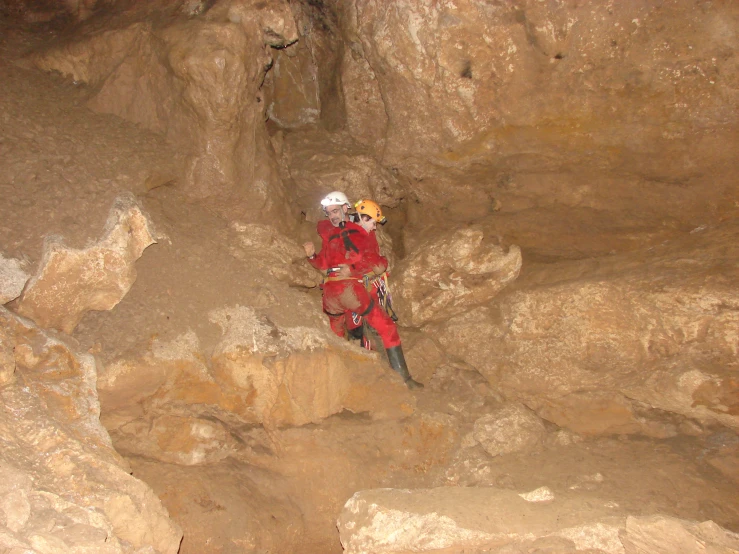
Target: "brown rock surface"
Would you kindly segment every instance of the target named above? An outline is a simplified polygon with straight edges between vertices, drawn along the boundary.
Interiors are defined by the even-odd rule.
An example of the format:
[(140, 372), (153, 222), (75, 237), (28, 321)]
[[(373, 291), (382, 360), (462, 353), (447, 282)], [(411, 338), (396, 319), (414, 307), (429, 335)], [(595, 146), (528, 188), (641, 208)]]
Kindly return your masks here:
[(45, 244), (44, 253), (37, 272), (29, 281), (17, 305), (18, 313), (34, 320), (39, 326), (56, 328), (70, 334), (84, 314), (90, 310), (111, 310), (129, 290), (136, 277), (134, 263), (142, 254), (145, 248), (155, 242), (150, 222), (132, 197), (119, 197), (112, 208), (101, 239), (93, 245), (85, 249), (68, 248), (60, 237), (49, 237)]
[(219, 207), (232, 213), (281, 220), (286, 216), (284, 192), (263, 123), (266, 107), (260, 87), (272, 62), (271, 47), (284, 47), (298, 40), (294, 20), (287, 4), (277, 0), (261, 4), (232, 0), (220, 2), (206, 10), (180, 13), (164, 3), (138, 6), (114, 28), (100, 31), (94, 22), (79, 29), (76, 36), (33, 56), (31, 60), (39, 68), (69, 76), (77, 83), (89, 84), (96, 91), (87, 104), (96, 111), (115, 114), (155, 131), (164, 133), (188, 155), (181, 176), (190, 195), (199, 198), (214, 196)]

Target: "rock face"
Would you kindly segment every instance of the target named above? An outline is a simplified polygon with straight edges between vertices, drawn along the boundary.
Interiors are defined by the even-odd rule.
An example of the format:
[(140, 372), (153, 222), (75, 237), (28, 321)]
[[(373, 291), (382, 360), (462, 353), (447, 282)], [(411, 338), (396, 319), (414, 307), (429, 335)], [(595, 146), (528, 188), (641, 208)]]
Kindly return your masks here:
[[(0, 435), (4, 444), (0, 456), (0, 470), (3, 476), (0, 485), (0, 550), (7, 551), (128, 553), (147, 550), (164, 554), (176, 554), (182, 535), (177, 526), (170, 521), (159, 500), (148, 487), (130, 475), (126, 464), (113, 449), (108, 434), (99, 422), (99, 406), (95, 387), (96, 369), (92, 356), (79, 354), (64, 343), (0, 307), (0, 365), (0, 406)], [(15, 378), (11, 382), (5, 378), (12, 363)]]
[[(483, 307), (428, 328), (439, 341), (484, 374), (507, 397), (520, 399), (545, 419), (584, 434), (615, 432), (667, 436), (674, 434), (682, 418), (664, 417), (674, 413), (706, 424), (719, 423), (738, 429), (736, 366), (739, 343), (739, 321), (736, 310), (737, 249), (738, 229), (732, 225), (695, 234), (679, 242), (639, 255), (627, 255), (600, 262), (596, 271), (589, 262), (570, 265), (555, 277), (556, 269), (544, 268), (525, 285), (501, 298), (495, 309)], [(536, 285), (538, 279), (546, 280), (548, 284)]]
[(459, 229), (440, 238), (424, 242), (397, 267), (393, 290), (398, 309), (408, 320), (409, 325), (420, 326), (435, 320), (447, 319), (488, 301), (518, 276), (522, 261), (520, 249), (512, 245), (506, 253), (500, 246), (486, 244), (483, 230), (477, 226)]
[(48, 327), (71, 333), (84, 314), (90, 310), (111, 310), (129, 290), (136, 278), (134, 263), (141, 255), (146, 247), (156, 242), (149, 222), (132, 197), (125, 196), (117, 199), (111, 211), (102, 238), (95, 244), (82, 250), (66, 247), (60, 237), (52, 237), (46, 240), (44, 253), (37, 272), (28, 283), (19, 301), (17, 310), (19, 314), (32, 319), (41, 326)]
[(367, 414), (374, 419), (403, 418), (414, 412), (415, 401), (399, 378), (376, 357), (329, 334), (307, 327), (281, 327), (251, 308), (235, 306), (212, 311), (210, 319), (222, 328), (223, 335), (208, 362), (204, 361), (196, 334), (190, 333), (171, 343), (154, 342), (152, 349), (143, 359), (118, 360), (108, 365), (99, 382), (101, 402), (104, 408), (104, 423), (111, 432), (119, 449), (174, 463), (193, 465), (217, 461), (229, 455), (235, 447), (229, 430), (239, 426), (260, 424), (270, 428), (316, 423), (343, 410)]
[(415, 552), (445, 552), (451, 554), (470, 552), (512, 553), (542, 551), (554, 551), (566, 554), (585, 551), (603, 554), (635, 554), (641, 552), (698, 552), (707, 547), (718, 554), (729, 554), (739, 549), (739, 535), (729, 532), (710, 521), (699, 523), (658, 515), (641, 517), (624, 516), (616, 507), (608, 507), (605, 501), (596, 499), (592, 503), (574, 498), (553, 498), (547, 495), (529, 494), (490, 488), (446, 488), (415, 491), (384, 489), (357, 492), (346, 504), (338, 521), (341, 541), (347, 554), (373, 553), (380, 554)]
[(133, 7), (119, 27), (99, 32), (93, 27), (81, 28), (76, 40), (34, 56), (32, 61), (41, 69), (58, 71), (92, 87), (98, 92), (88, 101), (91, 109), (120, 116), (157, 132), (165, 133), (186, 155), (183, 179), (189, 194), (198, 198), (217, 197), (222, 208), (233, 214), (248, 214), (252, 219), (277, 221), (288, 227), (285, 195), (264, 124), (266, 107), (261, 88), (267, 70), (272, 64), (271, 47), (285, 47), (298, 39), (293, 18), (287, 3), (277, 0), (255, 3), (238, 0), (223, 0), (215, 3), (202, 3), (199, 9), (180, 3), (153, 2)]
[(286, 135), (280, 146), (281, 160), (285, 177), (292, 180), (295, 188), (294, 199), (308, 220), (313, 223), (325, 217), (320, 206), (320, 200), (331, 190), (340, 190), (346, 193), (351, 203), (363, 198), (369, 198), (386, 207), (397, 207), (404, 194), (401, 184), (391, 170), (383, 166), (373, 157), (369, 155), (344, 133), (336, 133), (330, 134), (323, 131), (307, 130), (293, 132)]
[[(471, 163), (496, 164), (503, 172), (552, 169), (574, 162), (613, 168), (621, 167), (626, 159), (637, 161), (627, 170), (652, 174), (656, 178), (697, 176), (701, 173), (686, 154), (696, 146), (689, 134), (699, 132), (701, 146), (713, 150), (700, 154), (702, 168), (727, 160), (729, 149), (708, 137), (715, 132), (735, 144), (730, 128), (737, 116), (733, 74), (735, 65), (737, 6), (723, 3), (697, 10), (692, 2), (676, 0), (658, 7), (649, 1), (612, 6), (596, 1), (551, 4), (530, 0), (512, 3), (493, 4), (462, 0), (436, 4), (421, 0), (409, 0), (393, 5), (378, 1), (340, 3), (342, 29), (348, 46), (342, 83), (347, 104), (347, 120), (360, 122), (363, 114), (382, 114), (374, 125), (350, 125), (351, 129), (361, 141), (384, 141), (384, 163), (409, 168), (416, 177), (433, 174), (435, 166), (470, 167)], [(425, 182), (416, 187), (420, 194), (431, 193)], [(639, 112), (639, 124), (630, 115)], [(722, 59), (720, 52), (732, 53)]]

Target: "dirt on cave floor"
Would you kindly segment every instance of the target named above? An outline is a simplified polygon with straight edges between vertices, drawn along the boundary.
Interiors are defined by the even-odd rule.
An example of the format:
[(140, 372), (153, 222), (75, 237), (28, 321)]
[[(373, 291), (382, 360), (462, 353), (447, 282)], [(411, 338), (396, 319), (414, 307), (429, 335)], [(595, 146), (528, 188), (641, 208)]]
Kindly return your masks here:
[[(318, 425), (267, 431), (259, 428), (234, 429), (243, 447), (239, 453), (216, 465), (188, 467), (129, 457), (135, 475), (150, 484), (185, 532), (181, 553), (221, 552), (226, 542), (236, 551), (260, 548), (265, 552), (297, 545), (303, 554), (341, 552), (335, 523), (344, 502), (357, 490), (379, 487), (416, 488), (452, 485), (500, 487), (524, 492), (546, 485), (556, 494), (593, 496), (593, 502), (608, 500), (631, 514), (661, 513), (701, 521), (710, 519), (733, 531), (739, 531), (739, 484), (717, 469), (716, 460), (736, 460), (736, 435), (718, 428), (699, 434), (662, 440), (639, 437), (603, 437), (546, 446), (540, 451), (491, 458), (469, 448), (463, 456), (455, 454), (473, 422), (501, 400), (474, 376), (459, 369), (453, 386), (430, 387), (417, 393), (418, 411), (406, 421), (373, 422), (359, 415), (339, 414)], [(0, 47), (0, 190), (3, 200), (0, 210), (1, 249), (6, 256), (23, 258), (32, 272), (41, 256), (43, 237), (58, 233), (73, 247), (98, 238), (113, 200), (120, 191), (133, 191), (150, 214), (162, 238), (137, 261), (138, 278), (130, 292), (113, 311), (88, 313), (75, 331), (74, 339), (97, 355), (101, 363), (145, 350), (152, 338), (171, 339), (191, 328), (200, 336), (204, 353), (218, 341), (219, 329), (204, 316), (214, 307), (257, 301), (262, 290), (259, 268), (229, 251), (230, 224), (205, 207), (187, 201), (170, 178), (177, 157), (159, 137), (116, 118), (93, 113), (84, 106), (87, 91), (68, 80), (22, 67), (21, 54), (51, 36), (2, 28)], [(305, 290), (319, 303), (318, 290)]]

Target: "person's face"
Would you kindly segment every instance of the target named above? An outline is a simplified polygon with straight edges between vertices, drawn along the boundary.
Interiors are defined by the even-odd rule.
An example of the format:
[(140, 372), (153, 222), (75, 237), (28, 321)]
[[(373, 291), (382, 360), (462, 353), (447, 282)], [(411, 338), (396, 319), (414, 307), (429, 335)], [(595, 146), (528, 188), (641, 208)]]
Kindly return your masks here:
[(326, 212), (330, 222), (335, 227), (337, 227), (345, 220), (347, 209), (345, 205), (332, 205), (326, 207)]
[(376, 220), (371, 218), (368, 214), (361, 214), (359, 222), (360, 226), (365, 229), (368, 233), (376, 230)]

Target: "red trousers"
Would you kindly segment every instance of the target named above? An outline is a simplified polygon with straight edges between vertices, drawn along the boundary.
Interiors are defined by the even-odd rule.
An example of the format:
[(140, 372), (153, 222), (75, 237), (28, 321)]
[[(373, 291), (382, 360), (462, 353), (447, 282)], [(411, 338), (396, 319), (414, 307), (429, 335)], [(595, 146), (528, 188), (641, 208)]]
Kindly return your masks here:
[(345, 319), (351, 317), (351, 312), (361, 315), (378, 333), (386, 349), (401, 345), (401, 341), (395, 323), (379, 304), (376, 298), (366, 290), (362, 282), (355, 279), (331, 281), (325, 283), (323, 289), (323, 311), (328, 314), (331, 327), (335, 334), (341, 337), (346, 336)]

